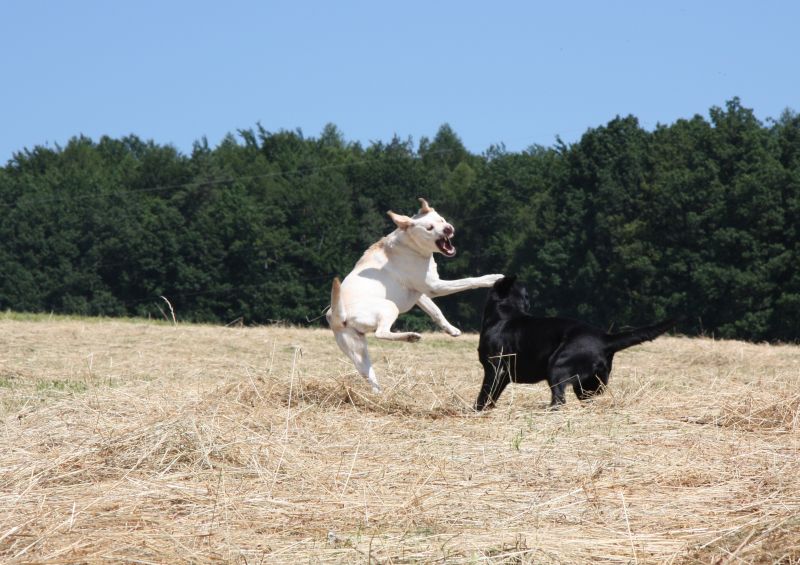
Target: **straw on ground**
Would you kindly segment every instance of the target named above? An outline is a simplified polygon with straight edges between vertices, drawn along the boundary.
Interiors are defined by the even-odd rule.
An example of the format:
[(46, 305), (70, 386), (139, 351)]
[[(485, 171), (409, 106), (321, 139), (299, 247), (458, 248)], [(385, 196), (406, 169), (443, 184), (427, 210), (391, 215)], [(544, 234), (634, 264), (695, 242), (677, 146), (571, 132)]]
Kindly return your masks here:
[(340, 354), (329, 331), (273, 327), (228, 328), (121, 321), (23, 319), (8, 314), (0, 319), (0, 408), (3, 418), (0, 455), (0, 561), (10, 563), (191, 562), (278, 563), (314, 562), (717, 563), (799, 563), (800, 554), (800, 347), (666, 337), (618, 354), (607, 395), (583, 406), (573, 397), (561, 412), (546, 412), (549, 393), (543, 384), (512, 386), (493, 411), (478, 416), (469, 409), (481, 381), (474, 334), (455, 339), (430, 333), (418, 344), (370, 343), (386, 385), (384, 395), (374, 396)]

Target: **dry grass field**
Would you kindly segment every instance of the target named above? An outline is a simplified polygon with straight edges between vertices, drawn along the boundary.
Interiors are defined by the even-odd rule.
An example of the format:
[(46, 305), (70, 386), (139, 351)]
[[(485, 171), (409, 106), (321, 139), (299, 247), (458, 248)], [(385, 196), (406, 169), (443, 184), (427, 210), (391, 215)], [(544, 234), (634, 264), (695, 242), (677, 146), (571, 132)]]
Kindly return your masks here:
[(384, 395), (374, 396), (339, 352), (328, 330), (274, 327), (234, 328), (126, 321), (0, 315), (0, 563), (487, 563), (800, 563), (800, 348), (668, 336), (617, 354), (608, 394), (582, 406), (573, 396), (559, 413), (543, 409), (550, 398), (545, 384), (510, 386), (495, 410), (479, 415), (470, 411), (481, 380), (474, 334), (456, 338), (428, 333), (417, 345), (370, 341)]

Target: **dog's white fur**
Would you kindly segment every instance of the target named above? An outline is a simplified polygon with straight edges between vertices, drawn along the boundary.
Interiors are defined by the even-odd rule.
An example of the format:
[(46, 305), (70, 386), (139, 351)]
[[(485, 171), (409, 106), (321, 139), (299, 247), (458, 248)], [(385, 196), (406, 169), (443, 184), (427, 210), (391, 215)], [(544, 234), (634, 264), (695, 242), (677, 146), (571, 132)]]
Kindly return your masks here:
[(342, 283), (334, 278), (331, 294), (331, 307), (326, 316), (340, 349), (351, 359), (359, 373), (368, 380), (374, 392), (381, 391), (368, 354), (366, 332), (374, 332), (377, 338), (390, 340), (419, 341), (420, 334), (412, 332), (392, 332), (391, 328), (400, 313), (407, 312), (416, 304), (434, 320), (445, 332), (454, 337), (462, 333), (448, 322), (432, 298), (472, 289), (490, 287), (504, 275), (496, 274), (446, 281), (439, 278), (433, 254), (439, 252), (449, 256), (455, 255), (455, 248), (449, 243), (455, 229), (423, 199), (419, 199), (422, 206), (414, 218), (387, 212), (398, 228), (374, 244), (366, 251)]

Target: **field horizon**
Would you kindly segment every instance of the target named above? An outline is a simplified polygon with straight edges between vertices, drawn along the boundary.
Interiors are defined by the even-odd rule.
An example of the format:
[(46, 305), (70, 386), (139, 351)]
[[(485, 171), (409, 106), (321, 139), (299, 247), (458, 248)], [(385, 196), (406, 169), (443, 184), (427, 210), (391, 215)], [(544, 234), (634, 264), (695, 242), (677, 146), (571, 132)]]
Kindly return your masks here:
[(549, 395), (546, 384), (510, 385), (494, 410), (479, 414), (470, 409), (482, 381), (475, 333), (455, 338), (430, 332), (417, 344), (369, 341), (383, 395), (374, 395), (339, 351), (329, 330), (279, 326), (227, 327), (121, 319), (92, 319), (0, 313), (0, 413), (3, 417), (0, 468), (0, 560), (9, 563), (284, 563), (311, 562), (410, 563), (800, 563), (800, 347), (669, 336), (618, 353), (607, 394), (585, 404), (570, 395), (562, 411), (546, 411)]

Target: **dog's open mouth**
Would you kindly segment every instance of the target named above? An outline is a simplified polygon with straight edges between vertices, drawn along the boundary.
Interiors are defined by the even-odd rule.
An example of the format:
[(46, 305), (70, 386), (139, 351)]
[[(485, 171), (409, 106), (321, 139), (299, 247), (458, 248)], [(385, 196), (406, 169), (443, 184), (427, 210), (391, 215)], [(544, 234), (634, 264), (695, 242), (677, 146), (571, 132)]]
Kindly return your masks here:
[(456, 248), (451, 242), (450, 237), (444, 236), (436, 241), (436, 245), (445, 257), (452, 257), (456, 255)]

